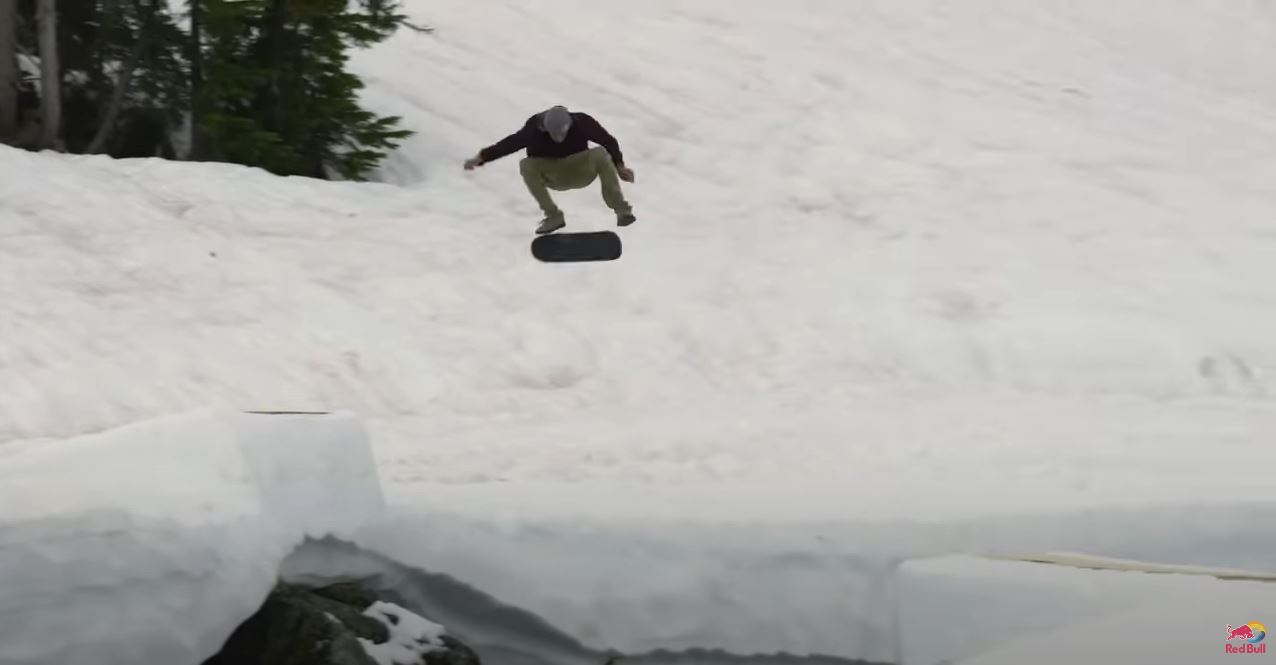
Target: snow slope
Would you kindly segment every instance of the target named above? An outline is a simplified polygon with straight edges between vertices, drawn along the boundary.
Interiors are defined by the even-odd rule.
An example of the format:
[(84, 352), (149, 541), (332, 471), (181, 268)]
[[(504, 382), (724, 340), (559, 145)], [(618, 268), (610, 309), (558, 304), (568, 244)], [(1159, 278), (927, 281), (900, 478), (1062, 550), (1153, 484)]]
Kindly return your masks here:
[[(618, 134), (640, 181), (630, 189), (643, 220), (626, 235), (628, 254), (621, 264), (593, 271), (536, 269), (530, 281), (494, 287), (499, 323), (479, 326), (480, 358), (500, 358), (505, 376), (463, 371), (486, 394), (474, 404), (452, 392), (482, 424), (455, 428), (422, 469), (419, 450), (387, 451), (395, 479), (461, 504), (495, 501), (490, 479), (512, 488), (507, 503), (526, 507), (520, 483), (589, 488), (589, 504), (603, 512), (736, 515), (743, 501), (751, 514), (912, 519), (1172, 501), (1269, 499), (1271, 448), (1257, 443), (1272, 428), (1273, 308), (1273, 133), (1261, 111), (1276, 101), (1268, 68), (1276, 15), (1262, 3), (1075, 3), (1047, 8), (985, 1), (949, 8), (933, 2), (649, 3), (629, 8), (556, 0), (536, 5), (448, 2), (418, 6), (413, 17), (438, 28), (434, 36), (406, 34), (356, 60), (374, 106), (430, 129), (388, 164), (385, 179), (438, 195), (460, 225), (479, 219), (475, 234), (509, 252), (537, 215), (509, 160), (466, 175), (456, 164), (540, 108), (559, 102), (593, 112)], [(593, 191), (564, 196), (575, 224), (594, 229), (608, 220)], [(385, 424), (384, 440), (410, 440), (418, 425), (399, 419)], [(518, 422), (518, 438), (488, 423), (498, 417)], [(575, 514), (583, 503), (567, 490), (560, 510)], [(637, 485), (645, 500), (635, 508), (623, 487)]]
[[(589, 540), (567, 537), (581, 523), (672, 550), (663, 563), (694, 578), (724, 545), (782, 559), (828, 543), (860, 596), (811, 600), (861, 617), (846, 637), (819, 644), (848, 655), (891, 656), (889, 565), (900, 558), (958, 551), (1033, 551), (1050, 548), (1269, 570), (1272, 517), (1276, 297), (1269, 287), (1276, 261), (1276, 133), (1265, 118), (1276, 98), (1269, 65), (1276, 50), (1276, 10), (1262, 2), (1099, 3), (767, 2), (519, 3), (408, 2), (408, 11), (435, 34), (405, 33), (355, 58), (371, 107), (403, 116), (420, 133), (387, 163), (379, 185), (280, 179), (237, 167), (0, 152), (0, 464), (31, 446), (195, 408), (349, 410), (365, 420), (395, 520), (457, 519), (458, 532), (492, 533), (481, 553), (451, 553), (451, 571), (471, 581), (507, 566), (524, 529), (564, 537), (546, 546), (546, 558), (583, 556)], [(466, 174), (459, 162), (553, 102), (595, 113), (619, 138), (639, 181), (627, 187), (641, 219), (623, 232), (627, 255), (613, 265), (549, 266), (533, 263), (525, 246), (538, 214), (518, 181), (515, 157)], [(607, 565), (563, 573), (563, 595), (524, 591), (517, 603), (616, 642), (645, 645), (644, 596), (596, 581), (625, 570), (625, 544)], [(605, 228), (610, 218), (595, 190), (560, 195), (572, 228)], [(389, 533), (362, 534), (406, 559), (440, 554), (442, 546)], [(793, 608), (775, 606), (754, 617), (773, 624)], [(490, 584), (518, 596), (518, 576)], [(701, 586), (668, 591), (694, 604)], [(699, 634), (730, 642), (733, 627)], [(709, 534), (687, 546), (679, 529)], [(776, 640), (813, 644), (800, 632)], [(678, 557), (680, 544), (708, 554)]]
[[(489, 500), (496, 479), (524, 506), (522, 483), (642, 491), (685, 515), (675, 494), (713, 488), (784, 516), (812, 511), (872, 518), (935, 517), (1182, 499), (1269, 499), (1271, 447), (1255, 444), (1276, 422), (1270, 399), (1272, 304), (1272, 132), (1255, 113), (1273, 94), (1255, 60), (1270, 52), (1271, 13), (1185, 2), (1148, 27), (1135, 5), (1081, 5), (1070, 10), (973, 4), (959, 13), (919, 3), (776, 5), (618, 8), (555, 0), (532, 12), (517, 4), (411, 3), (414, 18), (437, 26), (435, 36), (407, 32), (357, 60), (378, 109), (401, 113), (423, 134), (395, 158), (386, 176), (409, 187), (281, 181), (238, 168), (4, 154), (4, 386), (0, 434), (5, 439), (71, 435), (193, 406), (349, 408), (367, 419), (395, 484)], [(552, 100), (595, 111), (622, 139), (640, 180), (630, 188), (643, 220), (627, 232), (626, 259), (607, 266), (548, 267), (529, 261), (525, 242), (536, 215), (508, 160), (465, 174), (458, 161)], [(593, 191), (563, 197), (578, 228), (607, 224)], [(627, 55), (591, 58), (593, 69), (561, 69), (590, 44), (618, 41)], [(1188, 25), (1202, 41), (1171, 39)]]

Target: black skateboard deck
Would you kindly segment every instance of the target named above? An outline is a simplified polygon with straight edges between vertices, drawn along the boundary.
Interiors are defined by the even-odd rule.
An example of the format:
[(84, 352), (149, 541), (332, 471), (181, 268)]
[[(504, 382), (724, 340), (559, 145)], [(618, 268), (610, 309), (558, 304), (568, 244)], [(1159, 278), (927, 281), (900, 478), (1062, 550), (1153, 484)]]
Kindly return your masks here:
[(610, 261), (620, 258), (622, 251), (622, 244), (619, 236), (614, 231), (594, 231), (590, 232), (553, 233), (535, 237), (531, 243), (531, 252), (536, 259), (548, 263), (573, 262)]

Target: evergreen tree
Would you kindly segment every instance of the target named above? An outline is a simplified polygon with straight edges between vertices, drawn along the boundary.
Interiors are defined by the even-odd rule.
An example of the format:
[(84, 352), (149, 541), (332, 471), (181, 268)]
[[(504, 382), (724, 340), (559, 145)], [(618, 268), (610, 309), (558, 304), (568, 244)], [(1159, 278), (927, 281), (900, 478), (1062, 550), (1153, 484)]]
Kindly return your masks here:
[(185, 65), (175, 45), (182, 39), (163, 0), (83, 0), (58, 3), (56, 59), (61, 69), (62, 130), (59, 137), (68, 152), (104, 152), (116, 156), (171, 156), (171, 152), (158, 149), (167, 144), (170, 127), (180, 120), (186, 89), (183, 77)]
[[(34, 55), (54, 84), (39, 86), (57, 92), (62, 104), (60, 138), (70, 152), (102, 152), (115, 156), (159, 156), (226, 161), (262, 167), (276, 174), (363, 179), (408, 131), (398, 128), (398, 117), (380, 117), (361, 108), (357, 98), (363, 82), (346, 71), (349, 50), (382, 41), (407, 22), (390, 0), (187, 0), (188, 22), (179, 23), (166, 0), (62, 0), (57, 8), (56, 49), (37, 17), (53, 17), (36, 9), (51, 6), (54, 0), (0, 0), (0, 12), (8, 2), (16, 2), (17, 51)], [(56, 100), (37, 99), (33, 87), (30, 108), (57, 111)], [(0, 76), (6, 75), (0, 52)], [(6, 101), (0, 93), (0, 113)], [(189, 150), (179, 149), (189, 139)]]
[(388, 37), (404, 21), (390, 2), (370, 0), (349, 12), (347, 0), (204, 0), (204, 80), (196, 102), (209, 135), (213, 158), (256, 165), (278, 174), (326, 178), (330, 172), (349, 179), (362, 179), (395, 143), (412, 132), (397, 129), (398, 117), (380, 118), (358, 105), (359, 79), (345, 71), (349, 47), (365, 46)]

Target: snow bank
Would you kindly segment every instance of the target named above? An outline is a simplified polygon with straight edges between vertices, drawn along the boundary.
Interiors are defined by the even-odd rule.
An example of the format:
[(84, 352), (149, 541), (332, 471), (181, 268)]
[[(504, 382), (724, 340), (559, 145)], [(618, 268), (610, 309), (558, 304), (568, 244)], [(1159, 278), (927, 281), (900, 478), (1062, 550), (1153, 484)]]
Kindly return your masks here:
[(908, 562), (900, 568), (898, 623), (901, 665), (1006, 665), (1029, 662), (1045, 665), (1074, 665), (1078, 663), (1219, 663), (1236, 662), (1225, 650), (1228, 625), (1238, 626), (1276, 616), (1276, 599), (1271, 582), (1227, 581), (1208, 575), (1156, 574), (1115, 570), (1091, 570), (1023, 562), (989, 561), (961, 556)]
[(7, 448), (0, 462), (0, 617), (0, 663), (7, 665), (135, 665), (144, 661), (194, 665), (215, 652), (233, 629), (256, 610), (274, 583), (280, 562), (307, 535), (339, 534), (376, 516), (382, 501), (366, 438), (352, 418), (342, 415), (286, 416), (201, 412), (149, 421), (73, 439), (32, 442)]
[[(917, 665), (932, 665), (976, 652), (1009, 639), (1005, 626), (1017, 637), (1035, 629), (1062, 628), (1076, 621), (1086, 607), (1146, 599), (1163, 581), (1172, 592), (1180, 575), (1107, 572), (1143, 595), (1069, 569), (1053, 579), (1044, 565), (974, 561), (970, 568), (940, 567), (938, 558), (956, 551), (994, 557), (1075, 549), (1131, 559), (1197, 562), (1198, 567), (1170, 566), (1163, 569), (1180, 574), (1251, 568), (1267, 573), (1276, 543), (1276, 506), (1180, 506), (1052, 515), (1035, 513), (981, 520), (941, 521), (772, 521), (749, 514), (718, 520), (601, 517), (583, 510), (577, 515), (535, 512), (504, 503), (471, 503), (454, 494), (392, 505), (387, 519), (356, 534), (358, 544), (407, 565), (449, 576), (534, 615), (591, 648), (636, 653), (657, 649), (718, 648), (737, 654), (824, 655)], [(593, 497), (584, 491), (557, 499), (578, 505), (608, 500), (608, 488), (598, 486)], [(451, 628), (463, 625), (464, 615), (447, 606), (428, 611)], [(1046, 576), (1000, 574), (1045, 569)], [(332, 575), (338, 564), (310, 566)]]

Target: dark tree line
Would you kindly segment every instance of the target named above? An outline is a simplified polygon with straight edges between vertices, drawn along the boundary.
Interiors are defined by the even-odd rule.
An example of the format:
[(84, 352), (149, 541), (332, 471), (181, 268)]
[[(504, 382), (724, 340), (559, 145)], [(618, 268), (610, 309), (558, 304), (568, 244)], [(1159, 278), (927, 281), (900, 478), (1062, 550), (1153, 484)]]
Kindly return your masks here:
[(132, 157), (157, 156), (175, 159), (225, 161), (261, 167), (276, 174), (360, 179), (410, 132), (400, 128), (398, 117), (380, 117), (359, 107), (357, 95), (363, 83), (346, 70), (349, 50), (382, 41), (407, 24), (395, 0), (360, 0), (352, 7), (348, 0), (186, 0), (184, 12), (171, 11), (169, 0), (0, 0), (0, 142), (25, 148)]

